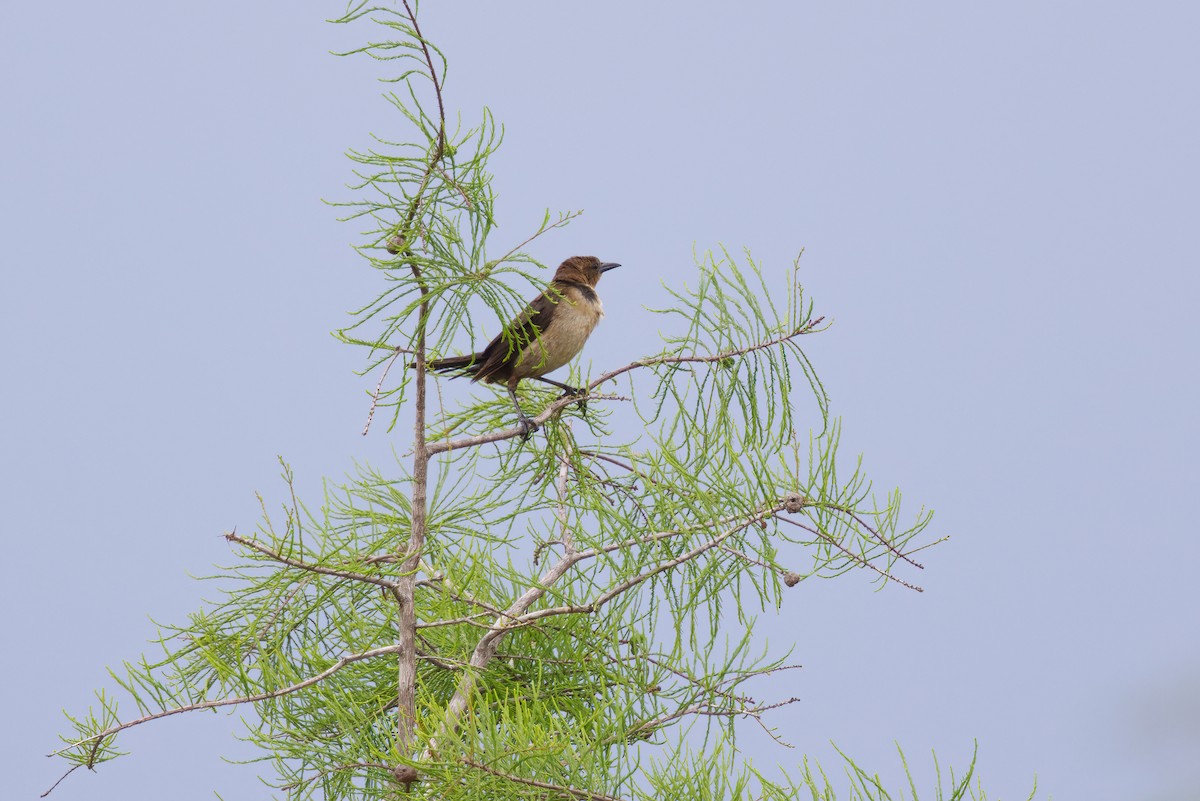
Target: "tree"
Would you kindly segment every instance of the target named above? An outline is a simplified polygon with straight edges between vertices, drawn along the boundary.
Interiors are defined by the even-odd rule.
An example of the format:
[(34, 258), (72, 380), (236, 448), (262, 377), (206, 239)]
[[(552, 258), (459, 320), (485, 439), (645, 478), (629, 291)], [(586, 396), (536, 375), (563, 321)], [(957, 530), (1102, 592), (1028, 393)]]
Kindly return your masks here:
[[(348, 219), (370, 223), (359, 252), (382, 277), (385, 287), (338, 336), (368, 352), (368, 371), (379, 374), (368, 421), (384, 411), (392, 429), (413, 413), (411, 460), (393, 475), (370, 469), (326, 494), (315, 511), (291, 497), (278, 522), (266, 511), (255, 535), (228, 533), (239, 561), (221, 573), (223, 600), (161, 631), (162, 657), (129, 663), (112, 675), (138, 708), (138, 717), (120, 719), (114, 698), (102, 690), (98, 707), (77, 718), (59, 754), (75, 767), (93, 767), (119, 755), (115, 741), (124, 730), (184, 712), (242, 705), (255, 710), (247, 734), (273, 766), (270, 781), (289, 798), (461, 798), (688, 799), (833, 797), (829, 781), (806, 763), (788, 784), (769, 780), (741, 763), (731, 747), (735, 720), (748, 717), (767, 728), (766, 713), (797, 699), (756, 700), (746, 683), (793, 666), (761, 657), (752, 617), (785, 604), (784, 591), (811, 576), (867, 570), (880, 582), (920, 591), (895, 571), (917, 569), (929, 512), (902, 524), (899, 491), (877, 505), (860, 465), (838, 474), (839, 424), (830, 417), (825, 392), (799, 342), (823, 329), (792, 268), (776, 288), (752, 259), (722, 250), (697, 256), (697, 273), (658, 314), (674, 330), (657, 353), (590, 378), (572, 377), (588, 391), (579, 398), (523, 387), (523, 401), (542, 429), (525, 440), (506, 397), (483, 390), (472, 402), (450, 409), (431, 401), (427, 361), (474, 340), (483, 320), (509, 320), (545, 281), (540, 265), (524, 251), (531, 241), (571, 222), (575, 214), (546, 215), (530, 236), (493, 259), (494, 196), (486, 166), (502, 135), (486, 108), (474, 126), (449, 128), (444, 93), (445, 57), (421, 32), (413, 6), (398, 9), (358, 4), (337, 23), (371, 20), (389, 36), (353, 52), (402, 66), (389, 100), (412, 128), (411, 140), (350, 153), (363, 197), (345, 205)], [(879, 784), (850, 761), (851, 797), (881, 797)], [(806, 395), (813, 432), (801, 435), (799, 395)], [(969, 791), (974, 763), (950, 790), (955, 799)], [(637, 434), (620, 442), (621, 415), (638, 420)]]

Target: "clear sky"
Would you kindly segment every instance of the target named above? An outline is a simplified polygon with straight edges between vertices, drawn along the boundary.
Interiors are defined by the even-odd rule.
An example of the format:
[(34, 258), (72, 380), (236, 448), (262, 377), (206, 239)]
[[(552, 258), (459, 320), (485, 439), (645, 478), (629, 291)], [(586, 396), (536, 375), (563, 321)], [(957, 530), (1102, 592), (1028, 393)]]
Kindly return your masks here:
[[(844, 446), (862, 453), (878, 487), (902, 486), (908, 503), (936, 508), (935, 530), (953, 539), (926, 556), (925, 594), (873, 589), (865, 575), (799, 585), (780, 616), (759, 622), (772, 647), (794, 643), (802, 669), (770, 690), (804, 699), (776, 719), (797, 752), (745, 740), (760, 767), (813, 755), (834, 766), (830, 739), (868, 766), (894, 770), (894, 739), (922, 766), (930, 749), (959, 766), (978, 737), (981, 773), (992, 797), (1023, 798), (1034, 774), (1056, 799), (1184, 801), (1200, 794), (1200, 547), (1191, 518), (1198, 485), (1197, 270), (1200, 194), (1200, 10), (1188, 3), (821, 4), (466, 2), (426, 2), (422, 26), (450, 57), (447, 101), (472, 121), (485, 103), (507, 127), (506, 143), (493, 161), (503, 244), (521, 241), (547, 208), (587, 210), (569, 229), (539, 241), (535, 254), (550, 263), (580, 252), (625, 264), (602, 284), (608, 316), (585, 351), (597, 371), (650, 351), (658, 321), (641, 309), (692, 272), (692, 245), (746, 247), (780, 278), (802, 247), (805, 282), (833, 329), (805, 342), (845, 423)], [(0, 317), (3, 369), (0, 497), (8, 571), (3, 582), (4, 798), (30, 798), (58, 777), (62, 765), (42, 758), (64, 727), (58, 709), (82, 710), (107, 666), (141, 654), (157, 620), (181, 620), (207, 588), (188, 579), (230, 559), (221, 532), (254, 528), (257, 490), (278, 499), (276, 453), (290, 459), (309, 498), (361, 460), (384, 464), (404, 441), (379, 427), (362, 439), (369, 383), (352, 375), (362, 355), (328, 336), (377, 286), (348, 246), (358, 234), (320, 200), (348, 198), (346, 149), (405, 129), (380, 96), (377, 65), (328, 56), (367, 34), (321, 23), (344, 8), (336, 3), (63, 3), (17, 3), (4, 12)], [(57, 799), (264, 797), (253, 767), (227, 765), (236, 715), (168, 720), (123, 739), (134, 755), (64, 783)]]

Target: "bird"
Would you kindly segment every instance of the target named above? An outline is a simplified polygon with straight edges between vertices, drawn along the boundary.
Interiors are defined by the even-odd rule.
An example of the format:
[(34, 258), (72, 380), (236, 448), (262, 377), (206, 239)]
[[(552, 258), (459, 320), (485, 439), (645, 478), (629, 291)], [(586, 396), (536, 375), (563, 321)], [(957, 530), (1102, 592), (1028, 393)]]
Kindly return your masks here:
[(602, 274), (621, 265), (589, 256), (574, 256), (567, 259), (558, 267), (548, 288), (536, 297), (480, 353), (430, 360), (426, 365), (431, 371), (459, 376), (470, 375), (472, 382), (504, 384), (516, 410), (523, 435), (527, 438), (536, 426), (521, 408), (515, 390), (521, 379), (533, 379), (564, 389), (564, 395), (582, 395), (586, 391), (545, 377), (549, 373), (565, 365), (577, 355), (604, 314), (603, 306), (595, 288)]

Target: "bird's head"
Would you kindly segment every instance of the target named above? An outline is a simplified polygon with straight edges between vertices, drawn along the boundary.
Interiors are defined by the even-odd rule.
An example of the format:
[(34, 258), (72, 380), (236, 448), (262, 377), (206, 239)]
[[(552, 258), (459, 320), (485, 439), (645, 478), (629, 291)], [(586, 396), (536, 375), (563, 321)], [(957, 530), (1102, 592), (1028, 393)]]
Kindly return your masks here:
[(574, 256), (564, 261), (558, 268), (553, 279), (557, 281), (573, 281), (595, 287), (603, 273), (620, 265), (616, 263), (603, 263), (598, 258), (590, 256)]

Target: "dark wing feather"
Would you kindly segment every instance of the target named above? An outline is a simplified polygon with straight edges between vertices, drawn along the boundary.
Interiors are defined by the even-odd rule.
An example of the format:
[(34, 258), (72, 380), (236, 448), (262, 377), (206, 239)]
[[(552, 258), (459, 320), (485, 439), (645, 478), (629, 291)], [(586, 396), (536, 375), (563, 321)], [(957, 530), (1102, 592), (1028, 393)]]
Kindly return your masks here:
[(558, 304), (558, 294), (554, 293), (554, 301), (545, 292), (533, 300), (479, 355), (480, 361), (472, 380), (493, 383), (506, 382), (511, 376), (513, 366), (523, 349), (549, 328)]

